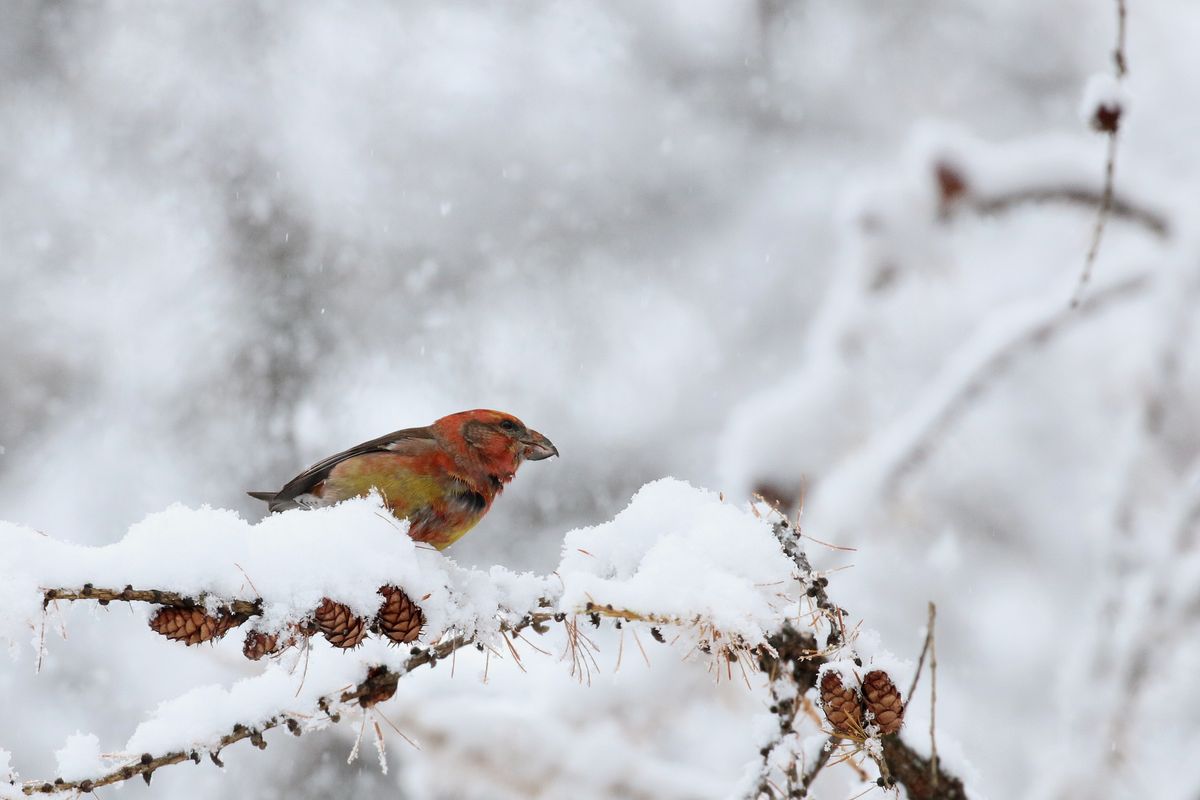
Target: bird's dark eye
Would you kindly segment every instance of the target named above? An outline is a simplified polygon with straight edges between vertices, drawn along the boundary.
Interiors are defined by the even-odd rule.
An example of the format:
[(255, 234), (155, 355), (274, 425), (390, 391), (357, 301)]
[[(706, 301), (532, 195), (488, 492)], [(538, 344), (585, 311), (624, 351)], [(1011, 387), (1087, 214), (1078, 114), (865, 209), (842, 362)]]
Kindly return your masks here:
[(517, 430), (517, 425), (513, 421), (509, 420), (505, 420), (500, 423), (500, 427), (504, 430), (512, 432)]

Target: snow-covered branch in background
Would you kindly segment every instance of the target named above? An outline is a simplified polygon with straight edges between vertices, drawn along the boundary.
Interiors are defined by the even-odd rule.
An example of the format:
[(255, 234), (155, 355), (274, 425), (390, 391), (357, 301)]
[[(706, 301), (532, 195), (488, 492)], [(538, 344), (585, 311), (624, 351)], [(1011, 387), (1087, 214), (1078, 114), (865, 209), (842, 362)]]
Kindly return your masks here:
[[(804, 483), (821, 483), (851, 460), (865, 442), (872, 451), (890, 447), (907, 466), (913, 449), (898, 441), (899, 428), (906, 428), (906, 437), (927, 442), (926, 429), (940, 431), (980, 396), (979, 386), (1021, 354), (1035, 352), (1056, 333), (1076, 324), (1053, 308), (1053, 291), (1040, 290), (980, 318), (973, 330), (946, 343), (964, 342), (939, 360), (938, 371), (880, 430), (873, 398), (860, 387), (870, 352), (889, 347), (888, 315), (902, 304), (904, 288), (922, 279), (921, 263), (932, 260), (927, 244), (948, 238), (950, 223), (965, 217), (1009, 213), (1052, 202), (1098, 209), (1106, 203), (1106, 191), (1075, 137), (1043, 136), (1002, 143), (987, 143), (953, 126), (927, 124), (914, 134), (895, 178), (866, 182), (851, 193), (841, 220), (842, 255), (808, 328), (795, 371), (783, 374), (775, 385), (746, 398), (734, 413), (723, 435), (720, 450), (724, 487), (737, 494), (757, 492), (791, 506), (797, 502)], [(1177, 225), (1168, 212), (1177, 198), (1161, 196), (1161, 187), (1130, 179), (1124, 192), (1108, 198), (1111, 215), (1167, 246)], [(1081, 317), (1142, 296), (1157, 277), (1155, 269), (1144, 268), (1114, 276), (1099, 289), (1095, 303), (1083, 305)], [(969, 279), (973, 265), (961, 268)]]
[(992, 382), (1001, 376), (1022, 354), (1047, 346), (1058, 334), (1122, 301), (1139, 296), (1151, 285), (1150, 272), (1142, 270), (1108, 282), (1090, 294), (1079, 309), (1068, 308), (1053, 294), (1044, 299), (1016, 303), (995, 311), (983, 320), (971, 337), (956, 348), (938, 373), (895, 421), (872, 437), (868, 444), (845, 459), (819, 486), (823, 512), (844, 526), (856, 525), (860, 513), (873, 507), (862, 500), (865, 496), (885, 501), (895, 496), (904, 477), (926, 460), (946, 432)]
[(1158, 238), (1165, 238), (1172, 232), (1173, 224), (1163, 198), (1150, 196), (1149, 191), (1135, 182), (1136, 190), (1122, 195), (1105, 181), (1097, 181), (1094, 167), (1081, 157), (1075, 139), (1053, 137), (1000, 144), (985, 143), (958, 131), (937, 128), (925, 131), (915, 139), (915, 147), (919, 154), (914, 171), (924, 179), (932, 179), (938, 219), (945, 223), (965, 214), (992, 215), (1012, 212), (1025, 207), (1048, 203), (1066, 204), (1099, 211), (1107, 206), (1107, 214), (1127, 222)]
[[(1152, 767), (1146, 733), (1171, 725), (1165, 718), (1176, 706), (1166, 698), (1190, 684), (1196, 653), (1190, 645), (1200, 624), (1200, 600), (1195, 591), (1200, 570), (1196, 530), (1200, 515), (1200, 465), (1180, 419), (1189, 405), (1186, 394), (1187, 353), (1194, 329), (1194, 311), (1200, 298), (1199, 250), (1193, 236), (1181, 242), (1162, 266), (1154, 295), (1154, 318), (1137, 399), (1117, 429), (1114, 463), (1115, 485), (1105, 509), (1097, 577), (1086, 621), (1077, 635), (1079, 643), (1071, 649), (1080, 655), (1067, 666), (1087, 678), (1067, 686), (1064, 738), (1103, 730), (1103, 742), (1046, 772), (1037, 795), (1067, 797), (1082, 788), (1098, 792)], [(1133, 630), (1130, 636), (1113, 639), (1114, 630)], [(1149, 477), (1162, 484), (1152, 489)]]
[[(841, 257), (797, 351), (796, 366), (734, 411), (719, 448), (725, 488), (735, 492), (758, 491), (792, 509), (803, 503), (806, 528), (826, 540), (863, 547), (854, 576), (922, 590), (927, 572), (1005, 552), (996, 541), (1009, 536), (1020, 545), (1007, 553), (1022, 572), (1045, 557), (1078, 564), (1090, 589), (1101, 596), (1091, 623), (1056, 632), (1057, 639), (1080, 636), (1078, 664), (1069, 659), (1056, 669), (1063, 743), (1103, 734), (1082, 764), (1071, 744), (1045, 758), (1044, 796), (1074, 796), (1082, 784), (1099, 797), (1154, 763), (1168, 775), (1171, 761), (1150, 752), (1151, 726), (1178, 712), (1162, 688), (1184, 691), (1198, 652), (1187, 643), (1200, 617), (1183, 586), (1194, 586), (1196, 548), (1188, 502), (1197, 433), (1187, 410), (1196, 375), (1186, 356), (1195, 339), (1191, 323), (1200, 291), (1194, 235), (1188, 230), (1191, 200), (1151, 170), (1130, 171), (1115, 188), (1110, 169), (1117, 121), (1128, 109), (1128, 99), (1109, 82), (1096, 81), (1086, 93), (1085, 112), (1109, 138), (1109, 174), (1102, 177), (1079, 136), (1030, 137), (995, 145), (943, 126), (918, 132), (905, 160), (885, 178), (865, 182), (841, 220)], [(1063, 506), (1054, 481), (1093, 470), (1113, 477), (1081, 487), (1082, 511), (1056, 518)], [(913, 579), (895, 578), (895, 565), (871, 553), (887, 548), (918, 560)], [(1095, 212), (1084, 280), (1077, 266), (1087, 210)], [(1001, 682), (1012, 674), (995, 653), (975, 665)], [(946, 609), (966, 638), (979, 621), (956, 604)], [(935, 584), (947, 601), (967, 590), (947, 574)], [(1069, 617), (1090, 620), (1092, 609), (1067, 605)], [(1107, 225), (1104, 252), (1098, 256), (1098, 228)], [(1064, 452), (1093, 463), (1055, 460)], [(1113, 637), (1113, 630), (1137, 630), (1135, 637)]]
[[(460, 650), (470, 645), (490, 659), (550, 653), (524, 636), (535, 631), (569, 663), (564, 667), (585, 683), (601, 669), (588, 626), (643, 629), (648, 640), (668, 641), (687, 657), (706, 661), (716, 681), (736, 678), (771, 701), (776, 724), (746, 790), (754, 796), (792, 795), (811, 784), (830, 757), (807, 753), (799, 734), (806, 724), (859, 772), (873, 762), (885, 783), (892, 783), (885, 748), (910, 749), (896, 737), (904, 714), (898, 686), (905, 667), (881, 650), (869, 656), (856, 650), (860, 632), (826, 593), (827, 578), (814, 574), (794, 528), (675, 480), (662, 480), (644, 487), (612, 522), (566, 534), (559, 568), (551, 576), (467, 569), (411, 541), (374, 496), (311, 512), (289, 512), (251, 525), (227, 510), (171, 508), (134, 526), (120, 542), (103, 548), (77, 547), (11, 524), (0, 526), (0, 539), (8, 554), (0, 581), (0, 634), (19, 655), (23, 639), (41, 659), (55, 609), (64, 602), (141, 602), (158, 608), (150, 622), (158, 632), (164, 608), (232, 621), (206, 631), (211, 642), (239, 625), (258, 635), (294, 640), (296, 647), (278, 648), (261, 672), (229, 687), (200, 687), (160, 706), (115, 753), (102, 751), (95, 736), (76, 734), (60, 752), (57, 779), (0, 785), (0, 793), (24, 795), (90, 791), (188, 761), (218, 760), (222, 749), (243, 740), (264, 748), (268, 731), (286, 729), (296, 735), (325, 728), (348, 714), (371, 718), (383, 759), (378, 705), (392, 697), (404, 675), (448, 660), (453, 671)], [(424, 626), (419, 642), (388, 648), (388, 636), (357, 635), (347, 643), (343, 631), (329, 630), (321, 613), (333, 604), (347, 610), (339, 624), (380, 632), (384, 609), (378, 587), (393, 587), (419, 607)], [(830, 710), (826, 673), (840, 680), (839, 690), (860, 710), (853, 726), (841, 719), (826, 732), (815, 706)], [(959, 794), (910, 793), (910, 797), (961, 797), (961, 783), (947, 773), (941, 785), (958, 787)], [(337, 649), (309, 637), (320, 629)]]

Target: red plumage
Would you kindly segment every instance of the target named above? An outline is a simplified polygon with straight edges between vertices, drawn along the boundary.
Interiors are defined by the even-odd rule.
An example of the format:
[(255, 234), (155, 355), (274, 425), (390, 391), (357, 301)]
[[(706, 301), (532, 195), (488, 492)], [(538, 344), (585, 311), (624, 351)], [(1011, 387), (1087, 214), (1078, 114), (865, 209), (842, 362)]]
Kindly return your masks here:
[(448, 415), (428, 426), (401, 430), (364, 443), (320, 461), (291, 480), (278, 492), (249, 492), (251, 496), (267, 501), (271, 511), (323, 506), (378, 489), (394, 516), (409, 520), (411, 537), (443, 549), (469, 531), (484, 515), (523, 462), (559, 454), (549, 439), (507, 413), (480, 409)]

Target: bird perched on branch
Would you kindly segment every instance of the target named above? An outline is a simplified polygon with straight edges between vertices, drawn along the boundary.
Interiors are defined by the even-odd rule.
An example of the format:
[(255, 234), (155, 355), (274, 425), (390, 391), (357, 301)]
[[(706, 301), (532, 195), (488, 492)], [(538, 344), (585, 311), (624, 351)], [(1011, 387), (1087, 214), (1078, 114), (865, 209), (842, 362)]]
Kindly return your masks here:
[(378, 490), (394, 516), (409, 520), (411, 538), (443, 549), (455, 542), (479, 522), (522, 463), (559, 455), (556, 447), (544, 436), (511, 415), (497, 411), (478, 409), (445, 416), (428, 426), (401, 430), (376, 438), (320, 461), (285, 484), (279, 492), (247, 492), (250, 496), (268, 502), (270, 511), (323, 506)]

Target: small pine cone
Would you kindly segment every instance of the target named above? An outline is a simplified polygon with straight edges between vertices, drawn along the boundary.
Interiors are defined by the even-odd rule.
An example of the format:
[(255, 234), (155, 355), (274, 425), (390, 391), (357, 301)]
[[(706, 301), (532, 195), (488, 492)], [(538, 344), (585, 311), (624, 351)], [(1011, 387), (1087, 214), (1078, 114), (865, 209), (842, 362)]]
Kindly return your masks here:
[(397, 691), (399, 675), (382, 666), (375, 666), (370, 669), (365, 680), (357, 687), (364, 692), (359, 697), (359, 702), (364, 708), (368, 708), (391, 698)]
[(879, 728), (881, 734), (889, 734), (897, 732), (901, 728), (905, 708), (899, 691), (887, 673), (881, 670), (873, 670), (864, 676), (862, 688), (866, 707), (874, 716), (874, 722)]
[(408, 596), (403, 590), (393, 586), (384, 586), (378, 590), (385, 599), (376, 617), (375, 626), (378, 631), (394, 643), (410, 643), (418, 639), (425, 622), (423, 612)]
[(834, 671), (826, 671), (821, 679), (820, 690), (821, 705), (828, 720), (835, 732), (861, 739), (863, 730), (862, 707), (857, 689), (853, 686), (844, 686), (839, 674)]
[(274, 634), (252, 630), (247, 633), (243, 647), (243, 655), (250, 660), (257, 661), (269, 655), (273, 655), (283, 649), (280, 644), (280, 638), (278, 634)]
[(324, 598), (321, 604), (314, 613), (314, 620), (318, 628), (333, 646), (343, 648), (353, 648), (360, 644), (367, 635), (367, 627), (366, 620), (353, 614), (348, 606), (333, 601), (329, 598)]
[(307, 621), (292, 624), (282, 631), (274, 633), (269, 633), (261, 631), (248, 631), (243, 648), (243, 653), (246, 658), (257, 661), (264, 657), (274, 655), (294, 646), (302, 639), (306, 639), (317, 633), (318, 629), (312, 621)]
[(156, 632), (172, 640), (181, 641), (188, 645), (193, 645), (219, 638), (229, 630), (245, 622), (245, 617), (229, 614), (211, 615), (201, 608), (188, 608), (173, 606), (164, 606), (158, 610), (150, 620), (149, 625)]

